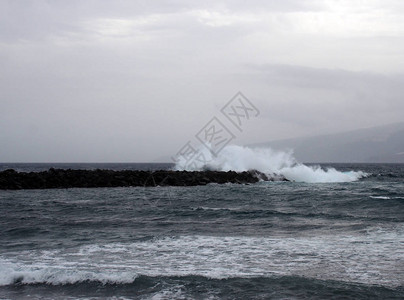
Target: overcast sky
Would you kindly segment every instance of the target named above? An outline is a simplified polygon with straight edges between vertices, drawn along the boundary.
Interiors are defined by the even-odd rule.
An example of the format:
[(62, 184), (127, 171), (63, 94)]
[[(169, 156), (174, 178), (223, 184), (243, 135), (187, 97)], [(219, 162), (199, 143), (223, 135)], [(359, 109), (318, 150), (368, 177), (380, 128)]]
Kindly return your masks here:
[[(404, 114), (404, 0), (361, 1), (280, 0), (266, 1), (56, 1), (0, 0), (0, 162), (131, 162), (152, 161), (161, 157), (173, 155), (203, 127), (212, 117), (217, 116), (236, 137), (233, 142), (237, 144), (257, 143), (278, 139), (329, 133), (402, 121)], [(242, 92), (261, 113), (243, 124), (242, 132), (238, 131), (221, 114), (220, 110), (238, 91)]]

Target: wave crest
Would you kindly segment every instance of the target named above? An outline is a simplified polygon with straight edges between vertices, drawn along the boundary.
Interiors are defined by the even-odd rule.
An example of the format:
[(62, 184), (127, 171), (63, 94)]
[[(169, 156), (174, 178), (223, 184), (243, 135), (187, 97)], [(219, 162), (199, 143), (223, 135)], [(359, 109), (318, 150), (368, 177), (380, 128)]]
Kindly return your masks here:
[(19, 271), (11, 270), (5, 274), (4, 272), (0, 278), (0, 286), (19, 284), (40, 284), (57, 285), (74, 284), (88, 282), (98, 282), (102, 284), (129, 284), (134, 282), (138, 275), (131, 272), (123, 272), (106, 274), (99, 271), (89, 272), (91, 271), (69, 270), (54, 268), (45, 268), (34, 270), (25, 267), (24, 270)]
[(213, 156), (212, 153), (205, 148), (200, 150), (208, 163), (201, 161), (194, 161), (192, 165), (187, 164), (180, 159), (175, 166), (175, 170), (201, 171), (207, 169), (221, 171), (234, 171), (239, 172), (251, 170), (256, 170), (271, 175), (275, 174), (282, 175), (286, 178), (291, 181), (313, 183), (342, 182), (351, 182), (367, 176), (366, 172), (358, 171), (354, 171), (342, 172), (330, 167), (324, 169), (319, 166), (308, 166), (298, 162), (294, 157), (292, 151), (275, 151), (269, 148), (252, 148), (234, 145), (224, 147), (217, 156)]

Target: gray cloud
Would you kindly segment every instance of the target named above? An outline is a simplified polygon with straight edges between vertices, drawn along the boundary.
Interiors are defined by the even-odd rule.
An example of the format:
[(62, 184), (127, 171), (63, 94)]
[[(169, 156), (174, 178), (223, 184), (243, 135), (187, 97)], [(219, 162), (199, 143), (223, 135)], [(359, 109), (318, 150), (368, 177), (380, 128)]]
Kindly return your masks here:
[(260, 118), (249, 123), (237, 137), (236, 143), (248, 143), (351, 129), (400, 121), (403, 108), (403, 96), (404, 44), (401, 19), (404, 10), (400, 1), (362, 3), (358, 1), (211, 1), (196, 3), (183, 1), (0, 1), (0, 161), (148, 161), (164, 155), (172, 155), (200, 129), (240, 89), (261, 109)]
[(261, 117), (269, 120), (292, 124), (294, 123), (301, 128), (310, 128), (310, 134), (320, 134), (325, 126), (330, 131), (334, 132), (388, 123), (401, 121), (404, 108), (402, 97), (404, 93), (404, 76), (400, 74), (387, 75), (368, 72), (355, 72), (343, 70), (320, 69), (300, 66), (280, 65), (264, 65), (260, 66), (251, 66), (253, 72), (250, 76), (267, 87), (257, 98), (262, 112)]

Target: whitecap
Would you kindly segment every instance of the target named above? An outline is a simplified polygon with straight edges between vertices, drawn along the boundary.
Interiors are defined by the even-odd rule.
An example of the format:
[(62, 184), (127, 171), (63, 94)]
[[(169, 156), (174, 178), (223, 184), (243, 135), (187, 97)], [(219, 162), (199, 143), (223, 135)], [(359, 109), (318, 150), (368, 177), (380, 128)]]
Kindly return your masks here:
[(239, 172), (251, 170), (257, 170), (270, 176), (274, 174), (282, 175), (290, 181), (313, 183), (342, 182), (351, 182), (367, 176), (367, 173), (360, 171), (351, 171), (345, 172), (339, 171), (334, 168), (323, 168), (319, 166), (310, 166), (297, 162), (293, 155), (293, 151), (275, 151), (269, 148), (252, 148), (234, 145), (230, 145), (222, 149), (217, 156), (213, 156), (207, 149), (201, 148), (200, 150), (206, 160), (195, 161), (191, 164), (187, 164), (180, 159), (174, 168), (178, 170), (199, 171), (207, 169), (221, 171), (234, 171)]

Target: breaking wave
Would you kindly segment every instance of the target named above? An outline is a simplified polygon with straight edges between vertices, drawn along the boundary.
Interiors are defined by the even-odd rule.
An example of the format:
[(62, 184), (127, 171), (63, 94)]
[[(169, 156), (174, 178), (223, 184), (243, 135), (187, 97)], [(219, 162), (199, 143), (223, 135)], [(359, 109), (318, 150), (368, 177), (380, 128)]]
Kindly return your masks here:
[(243, 172), (241, 171), (256, 170), (271, 175), (275, 174), (282, 175), (286, 178), (291, 181), (313, 183), (342, 182), (351, 182), (367, 176), (367, 173), (360, 171), (351, 171), (345, 172), (339, 171), (334, 168), (323, 168), (319, 166), (308, 166), (296, 161), (292, 151), (275, 151), (269, 148), (252, 148), (234, 145), (230, 145), (222, 149), (217, 156), (213, 156), (209, 150), (200, 148), (199, 152), (205, 159), (193, 160), (192, 164), (187, 164), (180, 158), (175, 167), (176, 170), (199, 171), (205, 170), (230, 171)]
[[(159, 238), (131, 243), (117, 243), (93, 244), (65, 249), (41, 250), (28, 250), (15, 255), (0, 256), (0, 287), (19, 284), (39, 284), (58, 285), (94, 282), (104, 284), (131, 284), (142, 276), (156, 277), (167, 276), (201, 276), (218, 279), (281, 276), (302, 276), (308, 278), (319, 278), (333, 280), (352, 281), (369, 284), (381, 284), (398, 287), (401, 283), (399, 276), (400, 270), (394, 268), (401, 254), (393, 251), (403, 242), (402, 233), (403, 227), (398, 227), (395, 231), (385, 230), (370, 231), (366, 236), (339, 235), (304, 237), (251, 237), (235, 236), (231, 237), (197, 236), (182, 236)], [(354, 246), (357, 252), (347, 255), (346, 250)], [(323, 266), (323, 260), (327, 260), (327, 265)], [(381, 260), (385, 269), (380, 268)], [(349, 264), (349, 268), (340, 268)], [(350, 264), (354, 258), (355, 264)]]

